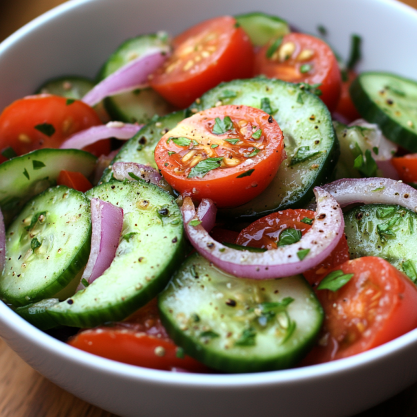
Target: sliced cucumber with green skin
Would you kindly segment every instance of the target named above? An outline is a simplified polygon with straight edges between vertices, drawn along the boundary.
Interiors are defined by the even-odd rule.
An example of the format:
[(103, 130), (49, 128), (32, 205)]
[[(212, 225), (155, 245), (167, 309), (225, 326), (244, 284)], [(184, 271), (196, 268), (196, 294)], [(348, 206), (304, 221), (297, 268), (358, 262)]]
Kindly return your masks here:
[(36, 92), (36, 94), (51, 94), (60, 96), (65, 97), (71, 99), (79, 100), (88, 92), (94, 87), (94, 82), (84, 77), (74, 76), (64, 76), (49, 80), (42, 84)]
[(276, 175), (266, 190), (253, 200), (237, 208), (221, 210), (221, 214), (228, 217), (253, 220), (275, 211), (291, 208), (299, 208), (307, 204), (313, 197), (313, 187), (325, 183), (330, 179), (339, 156), (339, 144), (333, 127), (330, 113), (321, 100), (316, 96), (301, 89), (298, 85), (278, 80), (271, 80), (264, 78), (244, 79), (221, 84), (203, 95), (191, 108), (193, 112), (213, 107), (217, 105), (241, 104), (263, 109), (272, 115), (278, 123), (284, 134), (284, 140), (287, 159), (283, 161)]
[(350, 95), (355, 106), (364, 119), (372, 123), (378, 124), (385, 136), (392, 141), (397, 143), (411, 152), (417, 152), (417, 82), (393, 74), (380, 72), (366, 72), (361, 74), (355, 79), (350, 88)]
[[(149, 165), (157, 169), (154, 157), (154, 151), (157, 144), (162, 136), (174, 127), (185, 118), (185, 111), (178, 111), (162, 117), (160, 117), (144, 126), (137, 134), (124, 144), (111, 163), (112, 164), (116, 162), (135, 162), (140, 164)], [(111, 171), (106, 169), (100, 181), (105, 183), (111, 179)]]
[(94, 155), (84, 151), (72, 149), (41, 149), (9, 160), (0, 165), (0, 205), (7, 226), (29, 199), (45, 190), (52, 185), (55, 185), (56, 181), (61, 170), (76, 171), (81, 172), (84, 176), (89, 177), (94, 170), (97, 159)]
[(86, 264), (89, 256), (91, 231), (90, 203), (83, 193), (64, 186), (57, 186), (49, 189), (29, 201), (14, 221), (6, 231), (6, 260), (4, 269), (0, 279), (0, 297), (15, 306), (22, 306), (54, 296), (61, 290), (66, 287)]
[(114, 259), (109, 268), (97, 279), (84, 290), (79, 291), (72, 297), (52, 307), (48, 311), (58, 324), (76, 327), (92, 327), (110, 321), (122, 320), (156, 296), (166, 285), (172, 274), (183, 260), (185, 246), (182, 217), (179, 209), (171, 196), (156, 186), (143, 181), (133, 182), (110, 181), (94, 188), (87, 193), (89, 198), (98, 198), (123, 208), (124, 215), (122, 236)]
[[(104, 100), (105, 106), (112, 119), (130, 123), (148, 123), (155, 114), (161, 116), (170, 113), (173, 109), (172, 105), (167, 102), (163, 97), (150, 88), (146, 88), (119, 94), (109, 97)], [(155, 34), (142, 35), (125, 41), (111, 56), (101, 69), (97, 78), (98, 83), (134, 59), (138, 58), (150, 49), (154, 47), (163, 47), (168, 53), (170, 48), (168, 35), (163, 32)]]
[(284, 20), (276, 16), (269, 15), (261, 12), (251, 12), (253, 13), (243, 14), (235, 16), (236, 20), (248, 35), (251, 41), (254, 46), (262, 46), (272, 39), (281, 37), (290, 32), (289, 24)]
[(54, 319), (49, 315), (48, 309), (55, 305), (59, 303), (59, 298), (49, 298), (44, 300), (21, 307), (18, 308), (14, 311), (27, 321), (36, 327), (42, 330), (48, 330), (56, 327), (56, 323)]
[(385, 259), (398, 269), (406, 274), (415, 282), (417, 282), (417, 245), (416, 241), (417, 229), (417, 214), (399, 205), (386, 205), (376, 204), (374, 205), (365, 205), (353, 208), (344, 215), (345, 223), (345, 232), (351, 258), (357, 258), (367, 256), (376, 256)]
[(287, 368), (296, 364), (309, 350), (315, 341), (323, 319), (323, 311), (310, 286), (301, 275), (281, 279), (260, 281), (238, 278), (225, 274), (199, 255), (195, 254), (188, 258), (159, 297), (159, 307), (163, 324), (174, 341), (184, 349), (186, 353), (209, 366), (225, 372), (255, 372)]

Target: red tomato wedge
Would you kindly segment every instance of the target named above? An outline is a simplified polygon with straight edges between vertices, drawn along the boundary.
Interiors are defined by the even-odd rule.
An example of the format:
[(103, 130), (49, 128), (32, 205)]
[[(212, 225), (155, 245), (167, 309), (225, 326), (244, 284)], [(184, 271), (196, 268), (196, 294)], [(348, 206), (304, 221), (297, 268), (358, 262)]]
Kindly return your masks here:
[(265, 112), (248, 106), (230, 106), (217, 107), (200, 112), (184, 120), (162, 137), (155, 149), (155, 160), (164, 177), (171, 186), (182, 194), (188, 195), (198, 201), (204, 198), (211, 198), (218, 207), (234, 207), (249, 201), (262, 192), (274, 177), (284, 156), (284, 144), (282, 132), (275, 120)]
[(102, 357), (133, 365), (168, 371), (175, 369), (193, 372), (209, 372), (208, 368), (183, 353), (182, 349), (177, 347), (168, 336), (160, 320), (156, 299), (124, 321), (116, 323), (112, 326), (106, 326), (82, 331), (68, 341), (71, 346)]
[[(48, 95), (38, 95), (25, 97), (14, 102), (5, 109), (0, 116), (0, 152), (6, 148), (11, 147), (17, 155), (22, 155), (34, 150), (42, 148), (59, 148), (62, 142), (75, 133), (96, 125), (102, 124), (95, 110), (81, 101), (77, 100), (73, 101), (63, 97)], [(110, 153), (110, 140), (104, 140), (83, 149), (97, 155)], [(5, 162), (5, 158), (0, 155), (0, 162)]]
[(91, 183), (82, 173), (64, 170), (61, 170), (58, 177), (57, 181), (57, 185), (64, 185), (70, 188), (83, 192), (87, 191), (93, 187)]
[[(254, 222), (241, 231), (236, 241), (238, 245), (269, 249), (276, 249), (282, 232), (287, 229), (294, 229), (301, 232), (303, 236), (310, 228), (315, 215), (314, 211), (302, 209), (288, 209), (283, 211), (279, 211), (266, 216)], [(311, 285), (317, 285), (320, 281), (328, 272), (331, 268), (344, 262), (349, 259), (349, 252), (347, 242), (343, 235), (338, 244), (332, 253), (322, 262), (315, 267), (303, 273), (304, 276)]]
[(401, 180), (407, 183), (417, 183), (417, 154), (410, 154), (400, 157), (395, 157), (391, 159), (392, 163), (399, 175)]
[(342, 80), (341, 89), (341, 93), (339, 101), (335, 110), (335, 112), (343, 117), (349, 123), (357, 119), (361, 118), (352, 101), (349, 92), (350, 86), (357, 75), (354, 71), (349, 70), (347, 73), (347, 80)]
[(323, 41), (310, 35), (299, 33), (290, 33), (283, 37), (280, 44), (278, 40), (273, 40), (260, 49), (255, 56), (255, 74), (262, 74), (270, 78), (275, 78), (290, 82), (298, 83), (319, 84), (318, 88), (322, 94), (320, 97), (327, 106), (331, 112), (335, 109), (339, 101), (341, 90), (341, 79), (339, 67), (336, 59), (330, 47)]
[(238, 27), (234, 18), (230, 16), (224, 16), (205, 21), (189, 29), (178, 36), (173, 41), (174, 49), (173, 53), (160, 69), (153, 74), (150, 79), (151, 86), (160, 94), (177, 107), (184, 108), (188, 106), (198, 97), (221, 82), (235, 79), (252, 77), (253, 68), (253, 49), (248, 37), (242, 28)]
[(363, 257), (346, 262), (332, 269), (341, 271), (345, 274), (353, 274), (352, 278), (343, 286), (335, 292), (328, 290), (317, 290), (316, 293), (325, 311), (325, 319), (322, 333), (318, 344), (302, 363), (304, 365), (316, 364), (344, 358), (366, 351), (390, 341), (417, 327), (417, 287), (410, 279), (385, 260), (375, 257)]

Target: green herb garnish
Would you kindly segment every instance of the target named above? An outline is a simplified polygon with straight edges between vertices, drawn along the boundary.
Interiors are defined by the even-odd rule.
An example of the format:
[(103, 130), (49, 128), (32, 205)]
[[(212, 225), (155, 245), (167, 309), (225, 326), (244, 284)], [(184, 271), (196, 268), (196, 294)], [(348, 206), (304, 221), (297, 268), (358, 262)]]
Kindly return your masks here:
[(177, 152), (172, 151), (168, 151), (168, 156), (171, 156)]
[(381, 207), (377, 209), (376, 214), (377, 218), (382, 219), (386, 219), (394, 215), (397, 210), (397, 208), (395, 207)]
[(216, 144), (212, 144), (211, 147), (213, 149), (218, 147), (220, 145)]
[(354, 167), (367, 177), (372, 177), (376, 176), (376, 172), (378, 167), (369, 149), (366, 149), (365, 154), (363, 154), (361, 149), (357, 143), (355, 143), (355, 151), (359, 154), (354, 161)]
[(90, 285), (86, 279), (84, 278), (82, 278), (81, 282), (86, 289), (89, 285)]
[(241, 140), (237, 138), (235, 139), (223, 139), (226, 141), (232, 144), (233, 145), (237, 144), (237, 143)]
[(209, 338), (211, 339), (220, 337), (219, 336), (219, 334), (213, 331), (209, 330), (208, 331), (204, 331), (200, 333), (200, 337), (203, 338)]
[(197, 226), (202, 223), (201, 220), (197, 219), (194, 219), (190, 221), (189, 224), (194, 227)]
[(252, 134), (252, 138), (256, 140), (258, 140), (262, 135), (262, 131), (263, 130), (259, 129), (257, 130)]
[(303, 98), (302, 97), (302, 93), (301, 92), (297, 95), (297, 99), (296, 102), (300, 104), (304, 104)]
[(223, 157), (218, 157), (214, 158), (208, 158), (199, 162), (197, 165), (192, 168), (188, 176), (188, 178), (192, 178), (197, 177), (201, 178), (203, 177), (209, 172), (220, 167), (220, 164), (223, 159)]
[(67, 98), (66, 103), (67, 106), (73, 104), (76, 100), (71, 98)]
[(43, 162), (35, 160), (32, 161), (33, 167), (33, 169), (36, 170), (40, 169), (46, 166)]
[(310, 249), (302, 249), (297, 252), (297, 255), (301, 262), (306, 256), (307, 256), (310, 251)]
[(279, 37), (281, 38), (276, 39), (269, 47), (266, 52), (266, 57), (269, 59), (271, 59), (274, 54), (281, 45), (283, 40), (283, 37)]
[(25, 168), (23, 172), (24, 176), (29, 180), (30, 180), (30, 177), (28, 172), (26, 168)]
[(300, 73), (304, 74), (305, 73), (309, 72), (313, 68), (311, 64), (304, 64), (300, 66)]
[(225, 100), (223, 99), (233, 98), (237, 97), (237, 93), (236, 92), (232, 90), (227, 90), (227, 89), (223, 91), (220, 97), (219, 96), (219, 100)]
[(256, 155), (260, 152), (260, 149), (256, 148), (254, 148), (254, 150), (249, 154), (245, 155), (246, 158), (252, 157)]
[(233, 128), (233, 123), (230, 117), (226, 115), (223, 119), (223, 120), (218, 117), (216, 117), (214, 126), (212, 132), (217, 135), (223, 134), (229, 131)]
[(223, 245), (232, 249), (243, 251), (255, 252), (259, 252), (259, 253), (268, 251), (264, 248), (258, 248), (247, 246), (240, 245), (226, 242), (222, 242)]
[(140, 180), (140, 178), (132, 172), (128, 172), (128, 175), (135, 180), (138, 181)]
[(246, 171), (235, 178), (241, 178), (249, 176), (251, 176), (251, 174), (256, 170), (254, 169), (249, 169), (251, 170)]
[(11, 159), (17, 156), (17, 155), (13, 148), (11, 147), (7, 147), (1, 151), (1, 155), (6, 158), (9, 159)]
[(342, 270), (337, 270), (328, 274), (320, 283), (317, 288), (317, 290), (321, 290), (326, 289), (334, 292), (342, 288), (345, 284), (349, 282), (354, 275), (355, 274), (344, 274)]
[(172, 137), (167, 140), (171, 139), (176, 145), (186, 147), (190, 145), (191, 144), (191, 140), (188, 138), (184, 137), (180, 137), (176, 138)]
[(299, 148), (298, 147), (297, 151), (291, 159), (289, 166), (293, 166), (297, 164), (305, 161), (321, 153), (321, 151), (310, 151), (310, 146), (303, 146)]
[(361, 42), (362, 40), (360, 36), (354, 33), (351, 37), (351, 42), (350, 53), (347, 65), (347, 68), (351, 70), (353, 69), (361, 58)]
[(128, 243), (130, 240), (133, 236), (139, 234), (136, 232), (131, 232), (122, 236), (122, 240), (126, 240)]
[(31, 240), (31, 248), (33, 251), (33, 252), (38, 248), (42, 245), (41, 244), (37, 238), (36, 237)]
[(271, 114), (275, 111), (273, 111), (271, 106), (270, 99), (266, 97), (262, 98), (261, 97), (260, 108), (261, 110), (268, 114)]
[(50, 137), (55, 133), (55, 129), (53, 125), (47, 123), (43, 123), (43, 124), (36, 125), (35, 128), (36, 129), (47, 136)]
[(414, 266), (412, 261), (411, 260), (407, 260), (402, 262), (402, 268), (405, 274), (414, 282), (416, 282), (417, 280), (417, 274)]
[(306, 224), (311, 225), (313, 224), (313, 219), (307, 218), (309, 217), (305, 217), (300, 221)]
[(277, 243), (279, 248), (280, 247), (290, 245), (300, 241), (300, 240), (302, 236), (301, 231), (291, 228), (289, 228), (282, 231), (279, 237), (279, 239)]
[(256, 344), (256, 336), (257, 334), (255, 330), (251, 327), (244, 330), (243, 330), (242, 334), (238, 340), (233, 344), (236, 346), (246, 347), (249, 346), (255, 346)]
[(379, 151), (379, 148), (377, 147), (373, 147), (373, 150), (376, 155), (378, 155)]
[(327, 34), (327, 30), (323, 25), (319, 25), (318, 27), (317, 25), (317, 29), (319, 33), (323, 36), (326, 36)]

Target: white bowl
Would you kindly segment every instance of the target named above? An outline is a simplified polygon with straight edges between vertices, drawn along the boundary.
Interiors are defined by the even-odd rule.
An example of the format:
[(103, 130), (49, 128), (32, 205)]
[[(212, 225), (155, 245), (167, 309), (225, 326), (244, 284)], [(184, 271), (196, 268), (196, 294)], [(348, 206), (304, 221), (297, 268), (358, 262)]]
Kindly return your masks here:
[[(0, 302), (0, 334), (21, 357), (47, 378), (86, 401), (122, 416), (175, 417), (249, 416), (277, 414), (281, 417), (309, 416), (332, 417), (351, 415), (376, 404), (402, 390), (417, 379), (417, 329), (372, 351), (343, 360), (318, 366), (273, 372), (238, 375), (210, 375), (178, 374), (134, 367), (97, 357), (75, 349), (50, 337), (30, 325)], [(357, 33), (363, 37), (363, 58), (360, 69), (392, 71), (415, 79), (417, 72), (417, 12), (399, 3), (385, 0), (258, 0), (255, 5), (252, 0), (213, 0), (202, 2), (194, 0), (81, 0), (67, 3), (45, 14), (18, 31), (0, 45), (0, 110), (16, 99), (31, 93), (46, 79), (65, 74), (94, 76), (108, 56), (124, 39), (143, 33), (164, 30), (176, 33), (202, 20), (222, 14), (234, 14), (258, 10), (281, 16), (308, 32), (316, 33), (317, 25), (322, 24), (328, 29), (330, 43), (346, 57), (348, 53), (350, 34)]]

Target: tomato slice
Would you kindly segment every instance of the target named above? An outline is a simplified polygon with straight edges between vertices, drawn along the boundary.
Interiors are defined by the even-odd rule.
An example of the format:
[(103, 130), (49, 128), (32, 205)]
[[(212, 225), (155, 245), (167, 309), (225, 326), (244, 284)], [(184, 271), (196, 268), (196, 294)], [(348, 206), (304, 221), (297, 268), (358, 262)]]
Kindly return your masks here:
[(347, 124), (357, 119), (361, 118), (360, 114), (359, 114), (354, 105), (351, 99), (349, 90), (351, 85), (353, 81), (357, 76), (355, 72), (350, 69), (347, 73), (347, 80), (342, 80), (341, 89), (341, 93), (339, 101), (335, 110), (335, 113), (339, 114), (345, 119), (346, 119)]
[[(287, 229), (294, 229), (300, 231), (303, 236), (310, 228), (315, 215), (314, 211), (302, 209), (287, 209), (287, 210), (276, 212), (257, 220), (241, 231), (236, 240), (238, 245), (269, 249), (276, 249), (282, 232)], [(303, 273), (304, 276), (312, 286), (316, 286), (331, 268), (344, 262), (349, 260), (349, 250), (345, 236), (343, 236), (334, 250), (325, 260), (313, 268)]]
[(322, 94), (320, 97), (327, 106), (331, 112), (335, 109), (340, 98), (341, 86), (341, 79), (339, 67), (336, 59), (330, 47), (323, 41), (310, 35), (299, 33), (291, 33), (284, 36), (280, 45), (278, 40), (272, 40), (257, 52), (255, 59), (255, 74), (262, 74), (271, 78), (277, 78), (285, 81), (297, 83), (319, 84), (318, 87)]
[(276, 121), (266, 113), (261, 110), (246, 106), (230, 106), (217, 107), (200, 112), (184, 120), (162, 137), (155, 149), (155, 160), (164, 177), (174, 189), (198, 201), (204, 198), (211, 198), (218, 207), (234, 207), (249, 201), (263, 191), (275, 176), (284, 155), (283, 135)]
[(57, 181), (57, 185), (64, 185), (70, 188), (83, 192), (85, 192), (92, 188), (92, 184), (82, 173), (64, 170), (61, 170), (58, 177)]
[(325, 311), (325, 319), (322, 333), (318, 344), (303, 362), (303, 365), (311, 365), (348, 357), (371, 349), (396, 338), (415, 328), (417, 324), (417, 288), (410, 279), (385, 260), (375, 257), (365, 257), (347, 261), (332, 270), (340, 270), (345, 274), (353, 274), (351, 280), (335, 292), (328, 290), (317, 290), (316, 293)]
[[(78, 99), (74, 101), (63, 97), (43, 94), (44, 95), (29, 96), (14, 102), (5, 109), (0, 116), (0, 152), (10, 146), (17, 155), (22, 155), (34, 150), (42, 148), (58, 148), (70, 135), (93, 126), (102, 124), (95, 110)], [(83, 149), (98, 156), (110, 153), (110, 140), (104, 140)], [(7, 159), (0, 155), (0, 163)]]
[(393, 165), (397, 171), (399, 175), (401, 180), (407, 183), (417, 183), (417, 154), (411, 154), (400, 157), (395, 157), (391, 159)]
[(115, 323), (111, 326), (105, 326), (81, 331), (67, 342), (72, 346), (102, 357), (133, 365), (162, 370), (186, 370), (192, 372), (211, 372), (208, 368), (183, 353), (182, 349), (177, 347), (168, 336), (164, 327), (162, 326), (156, 301), (154, 300), (124, 321)]
[(151, 86), (160, 94), (177, 107), (184, 108), (188, 106), (198, 97), (221, 82), (241, 78), (248, 78), (252, 76), (253, 68), (253, 48), (247, 35), (236, 23), (235, 17), (223, 16), (205, 21), (189, 29), (178, 36), (173, 41), (174, 51), (161, 68), (154, 73), (150, 80)]

